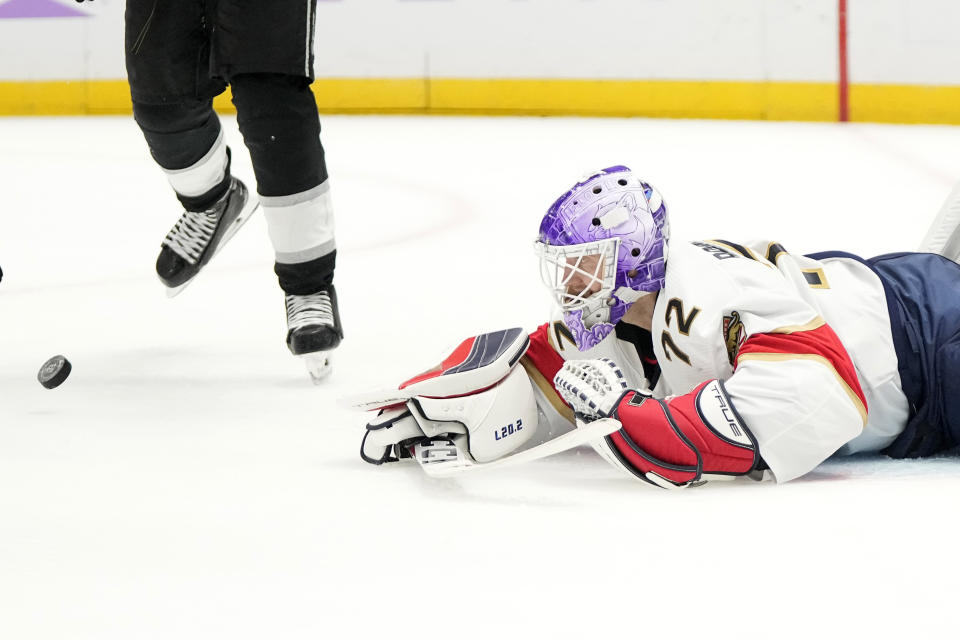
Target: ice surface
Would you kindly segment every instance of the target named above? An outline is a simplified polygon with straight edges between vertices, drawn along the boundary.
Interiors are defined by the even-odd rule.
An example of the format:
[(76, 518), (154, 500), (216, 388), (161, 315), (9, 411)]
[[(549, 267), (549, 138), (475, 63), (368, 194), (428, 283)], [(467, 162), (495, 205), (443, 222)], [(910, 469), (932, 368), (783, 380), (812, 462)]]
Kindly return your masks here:
[[(745, 483), (680, 492), (657, 491), (623, 477), (586, 449), (493, 474), (431, 482), (416, 467), (369, 467), (358, 458), (363, 418), (335, 404), (343, 394), (400, 380), (427, 367), (468, 334), (520, 325), (532, 330), (549, 312), (530, 246), (541, 212), (586, 170), (626, 162), (664, 193), (678, 237), (775, 238), (793, 252), (840, 249), (867, 255), (916, 247), (960, 171), (960, 128), (940, 127), (640, 120), (324, 117), (323, 124), (338, 225), (338, 287), (346, 336), (329, 382), (316, 388), (284, 345), (284, 314), (263, 217), (255, 217), (187, 291), (170, 301), (152, 272), (156, 252), (180, 212), (131, 118), (0, 119), (0, 266), (0, 618), (0, 638), (489, 638), (903, 637), (946, 636), (960, 592), (956, 554), (960, 460), (892, 461), (872, 456), (829, 462), (808, 477), (782, 486)], [(60, 352), (73, 361), (73, 374), (59, 389), (45, 391), (34, 378), (41, 363)], [(253, 178), (233, 120), (224, 121), (238, 176)]]

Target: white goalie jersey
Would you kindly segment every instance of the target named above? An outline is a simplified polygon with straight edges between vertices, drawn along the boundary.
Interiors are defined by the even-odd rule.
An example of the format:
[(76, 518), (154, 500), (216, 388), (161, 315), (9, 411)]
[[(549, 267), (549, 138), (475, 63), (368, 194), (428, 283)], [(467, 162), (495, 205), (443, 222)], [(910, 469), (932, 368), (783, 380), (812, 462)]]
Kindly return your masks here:
[[(717, 240), (692, 242), (672, 241), (667, 262), (665, 288), (658, 293), (651, 332), (653, 353), (662, 373), (653, 395), (675, 397), (693, 392), (701, 383), (720, 379), (739, 418), (755, 436), (761, 457), (780, 483), (805, 474), (834, 453), (880, 450), (894, 440), (906, 423), (909, 407), (902, 391), (883, 287), (877, 275), (857, 258), (846, 254), (824, 254), (815, 259), (789, 254), (777, 243), (759, 243), (748, 246)], [(533, 343), (528, 355), (546, 375), (557, 366), (536, 349), (538, 333), (562, 359), (609, 358), (618, 363), (633, 387), (645, 388), (644, 355), (618, 330), (588, 352), (578, 352), (556, 325), (546, 325), (532, 335)]]

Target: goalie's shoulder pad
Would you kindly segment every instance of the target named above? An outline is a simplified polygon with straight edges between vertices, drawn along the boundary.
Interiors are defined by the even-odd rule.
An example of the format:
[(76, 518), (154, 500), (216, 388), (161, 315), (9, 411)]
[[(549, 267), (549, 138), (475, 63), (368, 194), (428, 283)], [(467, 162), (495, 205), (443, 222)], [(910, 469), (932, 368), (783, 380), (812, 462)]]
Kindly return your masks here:
[(464, 340), (443, 360), (436, 366), (405, 381), (398, 388), (376, 390), (349, 398), (348, 402), (356, 407), (369, 410), (400, 404), (416, 396), (440, 398), (468, 394), (490, 388), (506, 378), (526, 351), (530, 343), (528, 335), (520, 327), (478, 335)]

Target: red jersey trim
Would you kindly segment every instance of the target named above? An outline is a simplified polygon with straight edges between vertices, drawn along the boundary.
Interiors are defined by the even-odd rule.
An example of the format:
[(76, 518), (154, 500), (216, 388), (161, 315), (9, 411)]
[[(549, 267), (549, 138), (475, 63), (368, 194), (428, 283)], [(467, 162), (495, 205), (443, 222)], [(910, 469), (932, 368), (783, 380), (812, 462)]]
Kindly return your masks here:
[(554, 348), (550, 339), (550, 322), (542, 325), (529, 335), (530, 345), (520, 362), (531, 380), (540, 390), (556, 411), (567, 420), (574, 424), (575, 418), (572, 409), (566, 404), (553, 385), (553, 378), (563, 365), (565, 360)]
[(552, 382), (553, 378), (563, 365), (566, 360), (555, 350), (550, 341), (549, 334), (550, 324), (546, 322), (529, 335), (530, 345), (526, 352), (525, 356), (547, 380)]
[(741, 362), (749, 360), (764, 361), (778, 361), (804, 359), (817, 362), (829, 368), (834, 374), (850, 398), (865, 425), (867, 420), (867, 404), (853, 364), (848, 353), (836, 334), (828, 325), (823, 324), (813, 329), (788, 333), (768, 333), (751, 335), (741, 346), (735, 361), (735, 369)]

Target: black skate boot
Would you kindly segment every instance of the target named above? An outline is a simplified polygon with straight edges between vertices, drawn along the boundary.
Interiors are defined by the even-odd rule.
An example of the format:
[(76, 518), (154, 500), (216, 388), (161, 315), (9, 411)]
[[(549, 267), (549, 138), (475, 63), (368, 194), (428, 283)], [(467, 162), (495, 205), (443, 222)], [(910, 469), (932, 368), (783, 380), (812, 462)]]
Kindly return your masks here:
[(249, 201), (247, 188), (239, 179), (231, 178), (229, 187), (224, 195), (209, 208), (203, 211), (186, 210), (164, 239), (156, 264), (157, 275), (167, 288), (168, 298), (177, 295), (220, 250), (255, 211), (259, 203)]
[(331, 284), (315, 293), (307, 295), (286, 295), (285, 300), (288, 330), (286, 341), (289, 349), (295, 355), (303, 358), (314, 383), (318, 383), (330, 373), (330, 352), (338, 346), (343, 337), (339, 314), (335, 287)]

